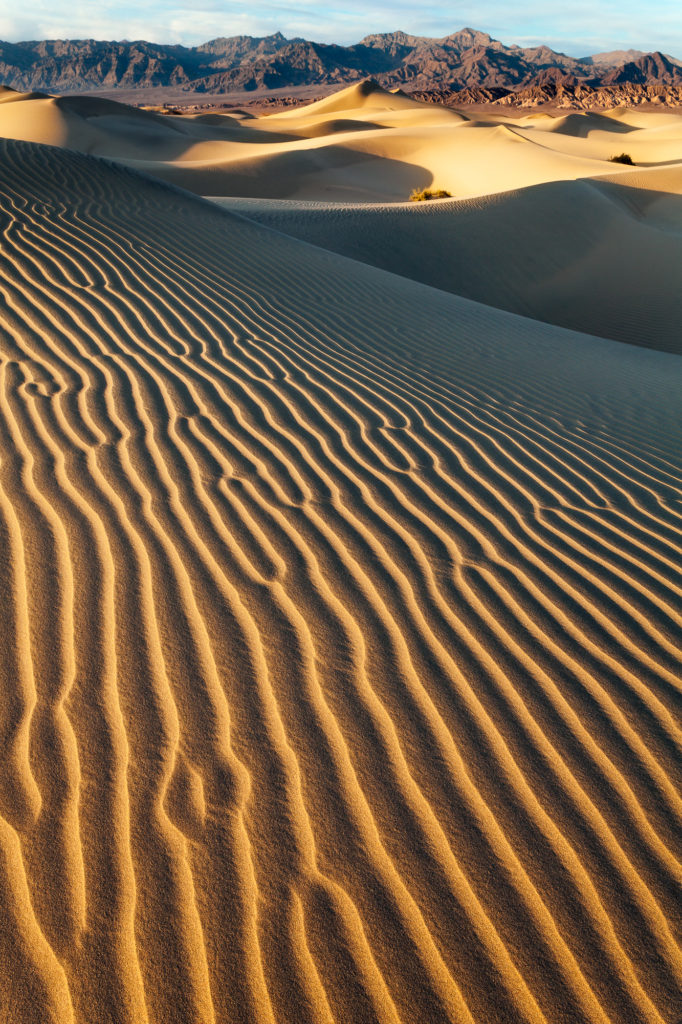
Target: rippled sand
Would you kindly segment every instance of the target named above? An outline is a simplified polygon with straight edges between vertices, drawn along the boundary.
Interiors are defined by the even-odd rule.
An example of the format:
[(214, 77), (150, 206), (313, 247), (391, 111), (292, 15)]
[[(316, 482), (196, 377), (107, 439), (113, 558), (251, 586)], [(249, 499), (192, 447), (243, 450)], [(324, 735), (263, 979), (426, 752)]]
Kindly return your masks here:
[[(502, 201), (332, 213), (324, 236), (324, 208), (267, 206), (232, 205), (240, 215), (99, 158), (29, 142), (0, 141), (0, 918), (0, 1019), (17, 1024), (233, 1024), (447, 1024), (675, 1024), (682, 1011), (681, 797), (682, 371), (671, 328), (680, 294), (673, 277), (657, 293), (621, 286), (629, 336), (598, 337), (605, 307), (587, 291), (576, 240), (552, 282), (552, 250), (535, 222), (538, 288), (513, 288), (503, 273), (533, 275), (528, 248), (491, 255), (489, 304), (451, 254), (453, 285), (424, 283), (414, 233), (423, 224), (425, 261), (435, 274), (448, 230), (475, 233), (532, 213), (534, 189)], [(619, 184), (562, 184), (558, 212), (567, 224), (566, 194), (599, 210), (614, 260), (627, 232), (666, 232), (675, 253), (675, 187), (659, 185), (644, 211), (640, 170), (626, 204)], [(651, 281), (668, 264), (652, 246)], [(372, 240), (385, 231), (385, 270)], [(566, 273), (577, 280), (572, 314)]]

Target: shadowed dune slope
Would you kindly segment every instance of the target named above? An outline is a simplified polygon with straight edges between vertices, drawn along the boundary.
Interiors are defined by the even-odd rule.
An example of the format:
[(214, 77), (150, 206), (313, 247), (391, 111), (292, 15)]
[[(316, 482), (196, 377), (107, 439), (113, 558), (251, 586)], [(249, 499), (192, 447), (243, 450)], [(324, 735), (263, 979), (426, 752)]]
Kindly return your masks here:
[(630, 125), (624, 116), (574, 114), (563, 118), (541, 117), (512, 118), (459, 112), (437, 104), (421, 103), (399, 93), (390, 93), (370, 81), (357, 84), (315, 103), (268, 116), (248, 117), (241, 113), (186, 116), (163, 115), (95, 97), (10, 94), (11, 102), (0, 99), (0, 136), (53, 145), (119, 161), (133, 168), (201, 195), (259, 197), (367, 203), (405, 201), (415, 187), (443, 188), (460, 198), (485, 195), (550, 181), (571, 180), (619, 171), (608, 159), (627, 145), (637, 163), (669, 163), (682, 160), (682, 117), (652, 113)]
[(329, 96), (304, 106), (278, 112), (270, 116), (270, 121), (298, 121), (302, 118), (318, 118), (354, 110), (381, 112), (404, 111), (424, 111), (425, 104), (410, 97), (400, 90), (392, 92), (381, 87), (371, 78), (338, 90)]
[(174, 116), (136, 108), (115, 101), (81, 95), (47, 96), (39, 93), (29, 94), (17, 93), (5, 99), (0, 95), (0, 134), (5, 137), (57, 146), (92, 155), (125, 161), (145, 161), (160, 168), (189, 160), (209, 165), (225, 160), (235, 148), (240, 152), (258, 151), (266, 143), (275, 141), (281, 146), (292, 137), (285, 128), (269, 133), (267, 125), (257, 122), (259, 129), (249, 130), (250, 118), (223, 114), (207, 116)]
[(6, 140), (0, 144), (0, 576), (3, 649), (0, 664), (0, 1018), (18, 1024), (234, 1024), (414, 1024), (673, 1024), (682, 1006), (680, 593), (681, 453), (679, 358), (534, 323), (325, 252), (92, 157)]
[[(664, 190), (672, 184), (673, 171), (655, 169), (627, 176), (571, 182), (554, 182), (473, 200), (366, 206), (238, 199), (215, 200), (220, 205), (296, 237), (360, 261), (502, 309), (599, 336), (682, 354), (682, 195)], [(682, 168), (675, 168), (679, 187)]]

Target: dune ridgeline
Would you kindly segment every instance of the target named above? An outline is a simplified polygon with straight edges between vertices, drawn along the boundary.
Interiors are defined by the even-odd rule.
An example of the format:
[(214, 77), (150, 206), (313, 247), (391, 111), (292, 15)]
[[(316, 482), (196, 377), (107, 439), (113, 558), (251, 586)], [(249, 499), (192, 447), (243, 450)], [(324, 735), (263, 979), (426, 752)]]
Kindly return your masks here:
[[(679, 268), (682, 242), (682, 117), (671, 112), (477, 119), (364, 85), (286, 114), (169, 117), (94, 99), (3, 93), (0, 99), (0, 637), (0, 1020), (28, 1024), (677, 1024), (682, 1014), (681, 590), (682, 456)], [(414, 186), (450, 190), (452, 200), (404, 204)], [(636, 167), (608, 162), (626, 150)]]

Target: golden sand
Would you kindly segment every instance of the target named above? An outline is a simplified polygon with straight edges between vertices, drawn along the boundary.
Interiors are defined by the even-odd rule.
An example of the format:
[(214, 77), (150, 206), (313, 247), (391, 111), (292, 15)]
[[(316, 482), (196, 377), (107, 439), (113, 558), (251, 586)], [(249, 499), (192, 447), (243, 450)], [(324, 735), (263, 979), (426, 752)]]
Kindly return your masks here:
[[(472, 204), (354, 208), (233, 204), (240, 215), (95, 157), (30, 141), (0, 141), (0, 901), (0, 1020), (20, 1024), (675, 1024), (682, 1012), (681, 787), (682, 371), (672, 339), (681, 289), (664, 271), (680, 243), (675, 171), (619, 170), (599, 156), (601, 120), (583, 136), (570, 124), (517, 129), (548, 138), (509, 142), (508, 129), (427, 111), (425, 128), (412, 101), (372, 95), (365, 115), (413, 119), (393, 136), (435, 148), (437, 132), (474, 143), (540, 153), (521, 192)], [(591, 244), (552, 248), (540, 228), (553, 207), (560, 223), (602, 217), (604, 255), (625, 273), (624, 239), (658, 238), (638, 301), (631, 279), (601, 281)], [(496, 216), (502, 251), (490, 253), (488, 304), (482, 268), (468, 273), (448, 231), (476, 246), (475, 223), (493, 248)], [(319, 192), (339, 170), (312, 130), (307, 141), (262, 143), (319, 163)], [(67, 101), (37, 99), (0, 104), (0, 117), (33, 103), (42, 111), (31, 131), (63, 146), (53, 116)], [(638, 123), (642, 151), (668, 154), (681, 120)], [(388, 128), (356, 132), (352, 151), (401, 162), (372, 151)], [(290, 180), (265, 153), (252, 182)], [(418, 231), (431, 276), (448, 259), (452, 283), (420, 273)], [(304, 116), (338, 118), (348, 105), (336, 99)], [(391, 253), (383, 267), (370, 240), (382, 232)], [(113, 149), (121, 124), (94, 126)], [(573, 182), (586, 163), (607, 181)], [(623, 307), (609, 338), (602, 324), (619, 301)], [(230, 181), (232, 152), (210, 172)], [(376, 169), (361, 181), (365, 196), (378, 193)], [(554, 160), (564, 184), (540, 185)], [(266, 120), (301, 128), (302, 112)], [(166, 153), (156, 167), (180, 168), (184, 160)]]

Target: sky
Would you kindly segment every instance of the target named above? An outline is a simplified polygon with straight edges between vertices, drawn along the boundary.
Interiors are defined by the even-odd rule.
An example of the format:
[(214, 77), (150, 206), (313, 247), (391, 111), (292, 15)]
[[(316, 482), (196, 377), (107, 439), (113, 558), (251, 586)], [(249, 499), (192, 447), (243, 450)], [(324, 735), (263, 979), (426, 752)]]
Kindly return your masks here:
[(241, 34), (264, 35), (280, 30), (287, 37), (300, 36), (320, 42), (355, 43), (368, 33), (401, 30), (415, 34), (440, 37), (465, 26), (479, 29), (508, 44), (528, 46), (543, 43), (574, 56), (614, 49), (660, 50), (682, 58), (682, 3), (678, 0), (568, 0), (561, 5), (548, 0), (529, 0), (522, 5), (503, 0), (458, 0), (444, 4), (422, 4), (409, 0), (379, 0), (371, 5), (364, 0), (279, 0), (253, 0), (247, 5), (226, 0), (192, 0), (178, 5), (169, 0), (140, 0), (116, 3), (111, 0), (23, 0), (11, 10), (0, 10), (0, 39), (8, 41), (53, 38), (142, 39), (191, 45), (216, 37)]

